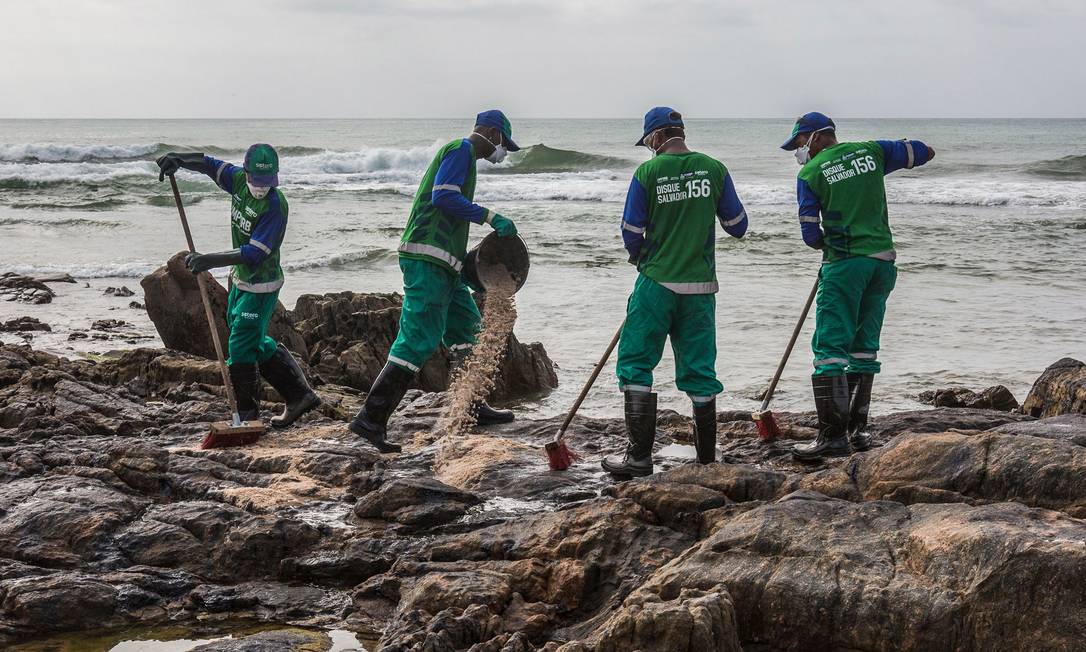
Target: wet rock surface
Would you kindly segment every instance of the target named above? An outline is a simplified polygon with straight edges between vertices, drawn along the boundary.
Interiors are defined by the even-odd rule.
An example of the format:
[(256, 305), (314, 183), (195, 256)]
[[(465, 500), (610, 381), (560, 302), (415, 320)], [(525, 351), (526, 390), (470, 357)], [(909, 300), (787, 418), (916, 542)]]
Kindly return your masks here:
[(918, 397), (919, 402), (938, 407), (958, 407), (984, 409), (990, 409), (1002, 411), (1013, 411), (1019, 409), (1019, 402), (1005, 386), (997, 385), (986, 389), (980, 392), (975, 392), (966, 388), (956, 387), (922, 392)]
[(50, 303), (56, 295), (43, 281), (12, 272), (8, 272), (0, 275), (0, 299), (38, 305)]
[(446, 395), (411, 391), (395, 416), (388, 436), (405, 447), (400, 455), (382, 455), (347, 432), (344, 420), (358, 394), (326, 384), (332, 407), (247, 448), (199, 450), (208, 422), (226, 417), (214, 362), (183, 353), (141, 348), (96, 361), (68, 360), (22, 346), (2, 345), (0, 363), (0, 646), (59, 633), (173, 623), (276, 625), (274, 630), (208, 643), (205, 650), (323, 650), (331, 644), (321, 629), (341, 628), (360, 633), (383, 651), (563, 652), (789, 650), (1076, 649), (1086, 631), (1086, 417), (1074, 414), (1038, 419), (1012, 412), (948, 407), (874, 417), (876, 448), (822, 464), (797, 464), (787, 447), (814, 434), (813, 414), (778, 414), (787, 439), (769, 445), (758, 441), (748, 413), (721, 412), (718, 427), (720, 464), (689, 464), (690, 418), (668, 411), (660, 412), (655, 475), (623, 482), (601, 473), (598, 458), (624, 444), (621, 419), (575, 419), (568, 432), (569, 445), (586, 458), (565, 472), (550, 472), (542, 449), (560, 419), (512, 422), (456, 437), (435, 429)]

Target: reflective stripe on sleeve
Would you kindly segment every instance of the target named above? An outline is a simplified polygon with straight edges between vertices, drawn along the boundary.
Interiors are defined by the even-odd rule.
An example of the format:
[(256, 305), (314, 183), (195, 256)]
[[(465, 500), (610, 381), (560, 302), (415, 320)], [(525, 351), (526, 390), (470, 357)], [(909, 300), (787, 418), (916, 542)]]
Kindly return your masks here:
[(740, 223), (748, 217), (744, 209), (740, 214), (740, 215), (730, 220), (725, 221), (721, 222), (724, 227), (728, 227), (736, 225)]
[(250, 239), (249, 244), (253, 245), (265, 253), (270, 255), (272, 253), (271, 249), (262, 243), (254, 239)]
[(398, 248), (399, 252), (428, 256), (439, 260), (451, 266), (456, 272), (460, 272), (463, 264), (460, 260), (448, 252), (432, 245), (420, 243), (409, 243), (402, 243)]
[(913, 169), (915, 160), (914, 150), (911, 142), (907, 138), (904, 142), (907, 152), (907, 162), (906, 169)]
[(226, 162), (222, 162), (218, 168), (216, 172), (216, 176), (215, 180), (217, 185), (221, 186), (221, 174), (227, 164)]
[(799, 223), (819, 223), (821, 218), (817, 215), (799, 215)]
[(495, 215), (493, 211), (489, 209), (487, 209), (486, 215), (484, 219), (484, 221), (487, 225), (492, 224), (492, 219), (494, 215)]
[(461, 187), (456, 185), (450, 184), (441, 184), (432, 187), (432, 193), (441, 190), (449, 190), (461, 193)]
[(622, 229), (637, 234), (642, 234), (646, 231), (644, 227), (639, 227), (635, 226), (623, 221), (622, 225)]

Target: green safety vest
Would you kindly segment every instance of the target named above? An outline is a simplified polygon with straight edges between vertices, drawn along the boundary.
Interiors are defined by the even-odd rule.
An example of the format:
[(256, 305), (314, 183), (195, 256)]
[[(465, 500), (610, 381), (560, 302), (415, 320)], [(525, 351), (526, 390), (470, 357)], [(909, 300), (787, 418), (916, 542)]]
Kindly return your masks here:
[[(278, 188), (273, 188), (267, 196), (261, 199), (254, 198), (249, 191), (244, 171), (238, 170), (232, 180), (231, 205), (231, 226), (232, 244), (235, 249), (250, 243), (251, 235), (268, 209), (270, 193), (277, 193), (284, 220), (288, 215), (288, 205), (284, 196)], [(255, 293), (267, 293), (279, 290), (285, 281), (280, 262), (280, 243), (260, 243), (267, 246), (275, 245), (262, 262), (255, 266), (240, 264), (233, 267), (231, 275), (232, 282), (238, 289)]]
[(638, 271), (665, 287), (679, 294), (710, 294), (718, 291), (715, 260), (715, 236), (717, 221), (717, 210), (728, 172), (724, 164), (702, 153), (662, 153), (639, 166), (634, 175), (647, 194), (649, 220), (639, 258)]
[(834, 262), (852, 257), (865, 256), (894, 261), (896, 255), (889, 223), (884, 181), (884, 151), (875, 141), (850, 143), (839, 143), (820, 152), (800, 170), (799, 178), (804, 180), (818, 198), (821, 206), (821, 221), (824, 234), (823, 262)]
[[(446, 214), (436, 208), (432, 202), (433, 185), (438, 170), (444, 157), (462, 146), (463, 139), (457, 139), (440, 148), (428, 168), (421, 182), (413, 202), (409, 219), (398, 249), (401, 257), (433, 262), (459, 275), (466, 254), (470, 223), (464, 220)], [(473, 200), (477, 174), (474, 153), (474, 145), (471, 145), (472, 162), (465, 181), (459, 190), (469, 201)]]

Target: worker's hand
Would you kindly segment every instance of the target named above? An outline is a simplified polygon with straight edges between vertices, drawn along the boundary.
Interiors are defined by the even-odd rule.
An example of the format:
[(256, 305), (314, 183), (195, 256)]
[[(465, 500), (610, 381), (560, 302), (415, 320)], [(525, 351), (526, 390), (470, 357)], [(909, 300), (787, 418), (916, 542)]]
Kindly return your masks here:
[(517, 229), (514, 223), (510, 220), (499, 214), (494, 214), (491, 219), (491, 225), (500, 237), (511, 237), (517, 234)]
[(635, 252), (630, 252), (630, 254), (627, 262), (632, 265), (636, 266), (639, 264), (640, 252), (639, 251)]
[(928, 159), (926, 160), (931, 161), (935, 156), (935, 150), (932, 146), (928, 146)]
[(206, 271), (212, 268), (205, 256), (196, 252), (194, 252), (187, 255), (185, 260), (186, 267), (194, 274)]
[(160, 169), (160, 181), (164, 180), (165, 176), (172, 176), (181, 168), (181, 158), (178, 154), (170, 152), (155, 160)]

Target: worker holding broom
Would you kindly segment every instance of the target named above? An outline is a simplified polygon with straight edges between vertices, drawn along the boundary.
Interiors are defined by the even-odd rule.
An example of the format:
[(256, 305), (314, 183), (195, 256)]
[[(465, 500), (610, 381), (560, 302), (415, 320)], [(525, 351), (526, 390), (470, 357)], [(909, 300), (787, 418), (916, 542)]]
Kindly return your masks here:
[(157, 160), (161, 180), (182, 168), (206, 174), (223, 190), (231, 195), (231, 222), (232, 250), (205, 254), (193, 252), (186, 257), (186, 267), (195, 274), (219, 267), (232, 267), (227, 307), (229, 374), (236, 395), (238, 414), (242, 421), (259, 421), (261, 375), (274, 387), (286, 403), (284, 413), (271, 419), (272, 427), (285, 428), (322, 402), (310, 387), (302, 370), (289, 351), (266, 334), (284, 279), (280, 261), (280, 250), (287, 224), (288, 204), (278, 185), (278, 157), (274, 148), (266, 144), (254, 144), (247, 150), (242, 168), (200, 153), (168, 153)]
[(687, 393), (693, 404), (694, 438), (698, 462), (705, 464), (716, 461), (716, 396), (723, 388), (716, 375), (715, 293), (718, 289), (715, 260), (715, 225), (718, 220), (727, 234), (740, 239), (746, 232), (748, 220), (725, 164), (687, 148), (682, 114), (669, 107), (655, 107), (645, 115), (642, 138), (636, 143), (653, 151), (653, 157), (636, 169), (627, 194), (621, 230), (630, 261), (640, 271), (629, 299), (626, 318), (618, 348), (617, 376), (625, 399), (625, 417), (629, 441), (625, 451), (603, 458), (602, 467), (609, 472), (623, 476), (644, 476), (653, 473), (652, 455), (656, 426), (657, 394), (652, 392), (653, 372), (661, 358), (666, 338), (670, 337), (675, 359), (677, 388)]
[[(512, 220), (473, 202), (477, 160), (483, 158), (493, 163), (500, 163), (508, 153), (520, 150), (512, 138), (510, 122), (500, 110), (489, 110), (478, 114), (473, 131), (468, 137), (454, 140), (440, 148), (425, 173), (414, 200), (408, 221), (399, 246), (399, 263), (404, 279), (404, 298), (397, 337), (392, 346), (386, 364), (374, 382), (364, 404), (349, 425), (350, 431), (364, 438), (384, 453), (401, 451), (401, 446), (387, 440), (387, 423), (418, 372), (440, 345), (444, 344), (452, 354), (454, 364), (464, 362), (476, 342), (481, 316), (468, 288), (460, 274), (466, 254), (470, 224), (487, 223), (502, 237), (516, 236), (517, 230)], [(481, 400), (471, 408), (478, 424), (484, 425), (513, 421), (513, 412), (495, 410)]]
[(936, 151), (919, 140), (837, 142), (833, 120), (814, 111), (799, 117), (782, 149), (794, 152), (801, 167), (796, 185), (803, 242), (823, 252), (816, 303), (816, 328), (812, 343), (815, 369), (812, 382), (820, 429), (814, 441), (793, 447), (793, 456), (800, 460), (815, 460), (869, 449), (871, 440), (866, 430), (873, 380), (882, 367), (877, 358), (886, 302), (896, 283), (896, 253), (889, 223), (884, 176), (894, 171), (922, 165), (933, 159)]

